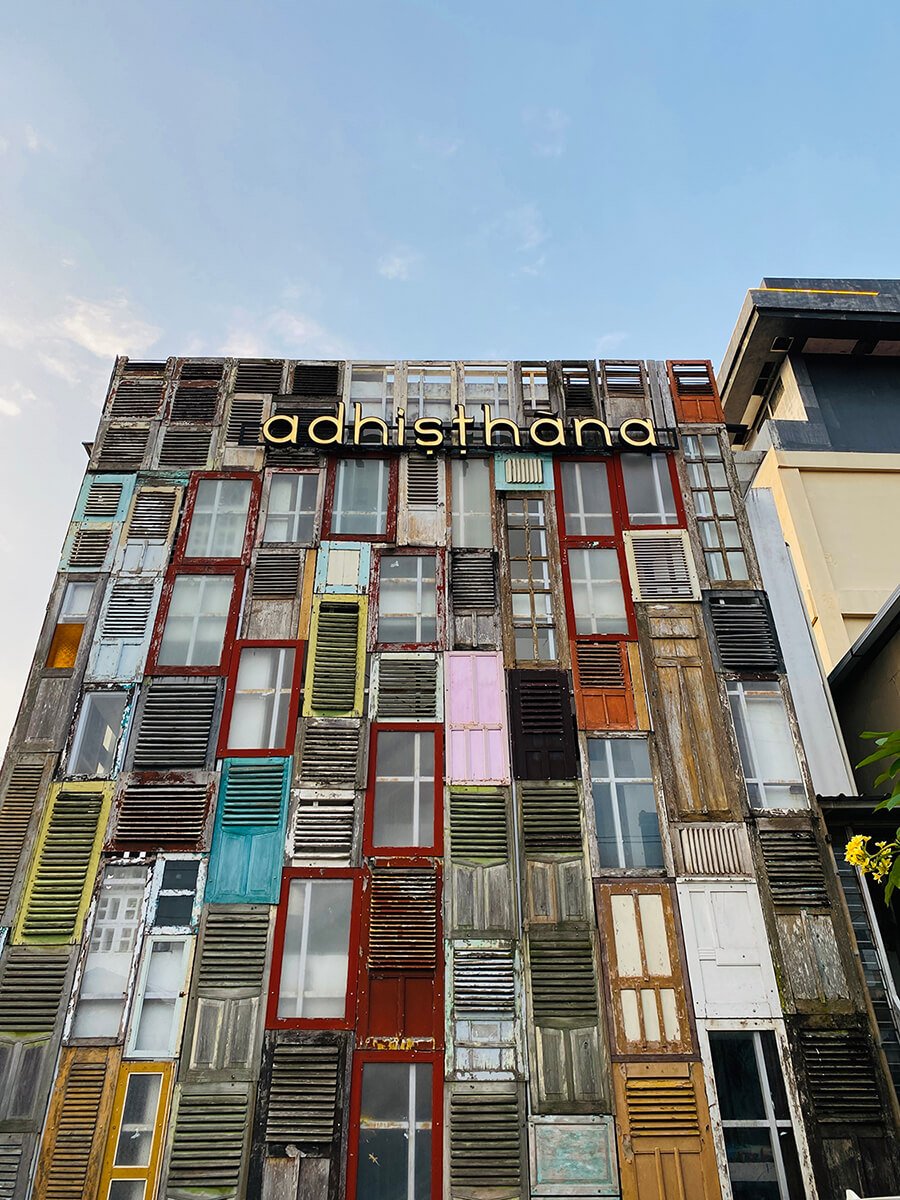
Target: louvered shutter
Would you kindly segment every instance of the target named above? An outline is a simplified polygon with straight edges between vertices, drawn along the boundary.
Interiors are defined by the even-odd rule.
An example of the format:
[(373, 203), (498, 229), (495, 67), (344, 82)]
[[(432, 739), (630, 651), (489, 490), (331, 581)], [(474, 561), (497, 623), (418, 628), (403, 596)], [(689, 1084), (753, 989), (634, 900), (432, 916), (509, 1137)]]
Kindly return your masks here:
[(531, 937), (529, 941), (530, 972), (533, 1014), (536, 1021), (558, 1018), (585, 1020), (597, 1019), (597, 996), (591, 933), (584, 932), (557, 933), (553, 936)]
[(87, 674), (90, 679), (117, 680), (131, 680), (141, 675), (146, 658), (153, 621), (162, 585), (161, 577), (137, 577), (120, 576), (112, 578), (100, 618), (100, 629), (91, 651), (91, 658)]
[(210, 746), (217, 706), (218, 688), (216, 683), (155, 679), (145, 684), (132, 757), (132, 769), (137, 770), (205, 768), (209, 760)]
[(562, 368), (562, 384), (566, 418), (596, 416), (596, 406), (592, 378), (594, 372), (591, 365), (579, 363), (563, 363)]
[(110, 808), (109, 788), (71, 785), (56, 790), (51, 797), (40, 831), (16, 926), (16, 941), (43, 944), (77, 941), (79, 934), (98, 866), (101, 845)]
[(0, 1034), (50, 1034), (54, 1029), (64, 995), (68, 995), (66, 988), (70, 958), (68, 952), (62, 950), (38, 951), (22, 946), (8, 946), (0, 970)]
[(524, 1121), (520, 1094), (516, 1084), (457, 1084), (451, 1086), (449, 1101), (450, 1188), (453, 1198), (489, 1197), (493, 1200), (519, 1200), (523, 1181), (523, 1133)]
[(234, 388), (235, 392), (275, 394), (280, 392), (284, 365), (283, 360), (271, 359), (242, 359), (238, 362)]
[(823, 865), (815, 835), (811, 829), (796, 828), (759, 828), (759, 834), (769, 887), (776, 910), (811, 909), (824, 909), (830, 906)]
[(454, 941), (452, 945), (453, 1006), (456, 1016), (472, 1017), (478, 1014), (507, 1014), (512, 1018), (516, 1008), (516, 989), (514, 947), (512, 942), (468, 942)]
[(265, 401), (260, 398), (236, 398), (232, 399), (226, 430), (226, 440), (228, 444), (244, 447), (255, 447), (261, 443), (261, 429), (265, 413)]
[(82, 520), (111, 521), (118, 519), (122, 505), (125, 482), (122, 478), (103, 476), (89, 477), (88, 491), (84, 499)]
[(522, 837), (526, 855), (565, 854), (581, 855), (583, 849), (581, 818), (581, 797), (575, 784), (562, 787), (535, 782), (519, 784), (517, 788), (522, 812)]
[(585, 640), (572, 643), (572, 654), (576, 704), (579, 727), (587, 729), (636, 729), (637, 721), (628, 650), (623, 642), (594, 642)]
[(96, 467), (101, 470), (116, 469), (127, 471), (138, 471), (143, 465), (150, 437), (150, 428), (146, 426), (109, 425), (101, 436), (99, 449), (96, 453)]
[(367, 960), (370, 970), (436, 970), (437, 954), (439, 887), (435, 872), (411, 870), (373, 870), (369, 890), (369, 915)]
[(714, 374), (710, 362), (703, 360), (690, 360), (674, 361), (670, 360), (666, 363), (677, 420), (683, 423), (716, 423), (724, 421)]
[(108, 415), (115, 418), (130, 419), (152, 419), (158, 415), (163, 399), (165, 388), (164, 368), (158, 373), (153, 375), (126, 377), (119, 380), (111, 399), (108, 410)]
[(444, 655), (446, 696), (447, 780), (453, 783), (467, 783), (504, 784), (510, 781), (505, 679), (501, 654), (455, 652)]
[(167, 426), (164, 432), (159, 454), (158, 464), (160, 468), (181, 468), (204, 469), (209, 468), (213, 434), (210, 429), (196, 429)]
[(719, 664), (724, 671), (770, 673), (782, 669), (781, 656), (774, 624), (764, 594), (740, 595), (731, 593), (714, 592), (706, 594)]
[(206, 777), (187, 778), (183, 775), (145, 775), (126, 775), (121, 793), (117, 798), (115, 821), (112, 843), (115, 848), (123, 850), (155, 850), (184, 851), (200, 849), (204, 845), (211, 786)]
[(798, 1030), (798, 1039), (808, 1091), (813, 1110), (811, 1117), (816, 1123), (835, 1122), (842, 1126), (849, 1124), (880, 1124), (884, 1118), (884, 1105), (880, 1094), (870, 1038), (859, 1029), (806, 1028)]
[(0, 916), (6, 907), (21, 856), (36, 803), (43, 790), (45, 777), (50, 760), (46, 756), (22, 755), (15, 760), (3, 790), (2, 806), (0, 806)]
[(170, 421), (180, 423), (212, 423), (215, 419), (218, 407), (218, 387), (207, 383), (191, 381), (187, 383), (179, 382), (175, 390), (171, 408)]
[(513, 670), (509, 672), (510, 723), (512, 735), (513, 773), (515, 778), (538, 780), (573, 779), (578, 775), (575, 725), (566, 672), (536, 670)]
[[(20, 1170), (28, 1160), (24, 1153), (24, 1140), (27, 1135), (19, 1134), (0, 1134), (0, 1200), (14, 1200), (17, 1195), (21, 1194), (18, 1185)], [(22, 1191), (27, 1182), (27, 1172), (23, 1172), (26, 1176), (22, 1183)]]
[(182, 363), (179, 377), (180, 381), (195, 382), (217, 383), (221, 381), (225, 370), (224, 360), (218, 359), (185, 359)]
[(302, 560), (300, 553), (295, 552), (283, 553), (259, 550), (256, 555), (251, 584), (251, 595), (254, 600), (284, 600), (293, 601), (296, 597), (299, 589), (301, 564)]
[(325, 799), (301, 793), (295, 813), (291, 855), (294, 861), (303, 863), (346, 864), (350, 862), (354, 843), (355, 823), (354, 797), (330, 799)]
[(489, 612), (496, 609), (498, 602), (497, 569), (496, 554), (491, 551), (468, 551), (452, 550), (451, 555), (450, 580), (450, 592), (455, 614), (470, 612)]
[(127, 540), (165, 541), (169, 537), (179, 492), (171, 488), (141, 487), (137, 493), (126, 533)]
[(514, 922), (514, 900), (509, 849), (509, 798), (507, 792), (499, 789), (456, 787), (449, 788), (450, 862), (448, 913), (452, 931), (485, 934), (512, 931)]
[(548, 457), (517, 453), (499, 455), (495, 456), (495, 485), (498, 490), (535, 491), (553, 490), (552, 460)]
[(280, 758), (261, 758), (252, 760), (226, 759), (223, 768), (205, 897), (208, 903), (250, 902), (275, 904), (278, 899), (285, 844), (285, 831), (291, 760)]
[(438, 721), (442, 719), (442, 703), (443, 690), (441, 685), (438, 655), (423, 653), (382, 653), (374, 657), (370, 690), (372, 718), (377, 720)]
[(735, 823), (711, 823), (704, 822), (683, 826), (673, 830), (676, 847), (680, 860), (680, 873), (689, 876), (700, 875), (722, 876), (737, 875), (752, 875), (752, 871), (745, 827)]
[(305, 686), (304, 715), (343, 716), (362, 716), (363, 669), (367, 604), (365, 597), (318, 597), (314, 599), (311, 635)]
[(637, 531), (624, 533), (625, 548), (633, 597), (636, 602), (659, 602), (700, 599), (699, 586), (686, 530), (661, 530), (657, 531)]
[(303, 721), (300, 753), (299, 780), (302, 787), (321, 789), (325, 791), (352, 791), (357, 787), (360, 770), (361, 738), (362, 725), (357, 721), (333, 721), (308, 719)]
[(647, 400), (649, 395), (646, 369), (642, 360), (601, 360), (599, 365), (600, 369), (600, 385), (605, 402)]
[(294, 366), (292, 379), (291, 394), (297, 396), (319, 396), (338, 397), (340, 393), (340, 367), (338, 363), (298, 363)]
[(195, 1200), (199, 1196), (215, 1196), (217, 1200), (235, 1200), (243, 1194), (244, 1159), (248, 1139), (251, 1105), (250, 1082), (199, 1082), (178, 1084), (174, 1125), (165, 1193), (167, 1200)]
[(420, 455), (409, 455), (406, 459), (406, 501), (409, 506), (415, 508), (435, 508), (441, 503), (441, 472), (444, 468), (444, 460), (434, 457), (430, 458)]
[(101, 571), (106, 566), (112, 542), (112, 532), (110, 528), (92, 525), (85, 525), (74, 531), (64, 563), (64, 568), (73, 571), (78, 570)]
[(240, 991), (261, 992), (265, 976), (269, 917), (268, 909), (260, 907), (242, 907), (233, 909), (207, 908), (197, 975), (197, 988), (200, 995), (215, 995), (222, 991)]
[(520, 806), (522, 836), (525, 859), (523, 866), (525, 917), (527, 925), (585, 925), (591, 913), (587, 889), (581, 820), (581, 794), (576, 784), (544, 782), (518, 783), (516, 790)]
[(339, 1131), (338, 1107), (341, 1097), (342, 1067), (340, 1046), (333, 1044), (295, 1044), (278, 1042), (274, 1046), (265, 1122), (265, 1142), (319, 1148), (330, 1147)]
[(37, 1170), (34, 1194), (50, 1200), (80, 1200), (96, 1193), (101, 1162), (115, 1083), (119, 1055), (116, 1049), (79, 1048), (74, 1050), (64, 1049), (47, 1119)]

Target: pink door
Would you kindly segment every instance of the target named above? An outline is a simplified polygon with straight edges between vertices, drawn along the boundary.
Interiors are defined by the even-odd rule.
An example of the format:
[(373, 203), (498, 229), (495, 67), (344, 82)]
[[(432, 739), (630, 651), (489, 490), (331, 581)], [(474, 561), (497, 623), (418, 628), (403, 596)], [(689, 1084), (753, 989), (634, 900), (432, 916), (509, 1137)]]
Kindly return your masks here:
[(508, 784), (510, 780), (506, 698), (502, 654), (490, 652), (452, 652), (445, 655), (446, 673), (447, 777), (450, 783), (493, 784)]

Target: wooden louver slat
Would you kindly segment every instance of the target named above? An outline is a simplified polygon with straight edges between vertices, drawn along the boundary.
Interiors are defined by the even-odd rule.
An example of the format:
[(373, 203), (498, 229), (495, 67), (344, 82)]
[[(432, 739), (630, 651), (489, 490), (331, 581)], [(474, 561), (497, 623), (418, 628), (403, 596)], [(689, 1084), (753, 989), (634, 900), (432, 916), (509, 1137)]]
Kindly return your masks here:
[(631, 1137), (662, 1138), (700, 1136), (700, 1127), (694, 1083), (691, 1078), (648, 1078), (634, 1077), (626, 1080), (625, 1097)]
[(31, 1033), (38, 1034), (51, 1032), (55, 1026), (69, 967), (69, 956), (67, 951), (39, 952), (26, 947), (12, 946), (7, 949), (0, 973), (0, 1032)]
[(262, 599), (293, 600), (298, 592), (299, 584), (301, 558), (298, 553), (282, 554), (264, 551), (259, 551), (256, 558), (251, 587), (251, 594), (254, 599)]
[(114, 843), (121, 848), (157, 849), (196, 848), (203, 838), (206, 822), (209, 793), (208, 784), (176, 778), (144, 779), (139, 778), (127, 784), (119, 802), (114, 838)]
[(154, 597), (154, 586), (152, 582), (117, 579), (113, 585), (108, 599), (100, 636), (107, 638), (143, 638), (147, 631)]
[(602, 391), (606, 399), (630, 399), (647, 396), (647, 379), (644, 364), (641, 360), (600, 360), (600, 372)]
[(545, 780), (574, 779), (577, 774), (577, 754), (575, 728), (567, 673), (548, 670), (512, 670), (508, 674), (514, 774), (517, 779)]
[(98, 827), (104, 811), (104, 793), (84, 791), (71, 792), (61, 791), (54, 798), (46, 827), (43, 831), (25, 898), (19, 927), (21, 938), (43, 941), (66, 941), (74, 939), (86, 890), (94, 883), (90, 870), (96, 845), (103, 831)]
[(504, 476), (507, 484), (542, 484), (544, 480), (544, 462), (540, 457), (533, 455), (516, 455), (506, 459), (504, 463)]
[(297, 809), (293, 841), (293, 856), (298, 859), (317, 861), (349, 862), (352, 851), (355, 825), (353, 800), (343, 803), (320, 803), (302, 798)]
[(336, 1132), (339, 1083), (340, 1055), (338, 1045), (308, 1045), (276, 1044), (274, 1051), (266, 1124), (266, 1142), (321, 1146), (331, 1144)]
[(150, 434), (149, 427), (109, 426), (104, 435), (97, 461), (97, 466), (102, 469), (116, 467), (126, 470), (138, 470), (142, 465)]
[(44, 761), (33, 762), (19, 761), (13, 769), (5, 789), (0, 816), (0, 912), (5, 908), (24, 845), (36, 801), (39, 794), (45, 768)]
[(241, 398), (232, 400), (226, 431), (226, 442), (241, 446), (254, 446), (259, 444), (264, 411), (264, 403), (263, 399)]
[(180, 373), (180, 380), (195, 382), (201, 381), (210, 382), (220, 382), (224, 372), (224, 361), (218, 360), (187, 359), (183, 362)]
[(164, 468), (202, 468), (207, 466), (210, 453), (212, 434), (209, 430), (182, 429), (169, 427), (165, 431), (159, 457), (159, 467)]
[(338, 790), (356, 788), (359, 759), (361, 727), (358, 722), (321, 722), (310, 719), (304, 722), (299, 772), (301, 785)]
[(312, 364), (296, 363), (294, 370), (291, 394), (301, 396), (337, 396), (339, 387), (339, 366), (335, 363)]
[(776, 908), (825, 908), (830, 906), (822, 862), (814, 833), (808, 829), (760, 829), (759, 834), (769, 885)]
[(122, 497), (123, 483), (119, 481), (113, 482), (101, 479), (95, 479), (90, 486), (85, 502), (84, 513), (85, 519), (115, 519)]
[(109, 411), (112, 417), (131, 419), (150, 419), (156, 416), (161, 405), (164, 392), (164, 380), (161, 376), (153, 377), (136, 377), (121, 379), (116, 388)]
[(518, 1092), (514, 1086), (504, 1091), (496, 1089), (477, 1091), (456, 1086), (450, 1095), (450, 1180), (452, 1189), (481, 1189), (485, 1187), (520, 1189), (522, 1182), (521, 1160), (523, 1120)]
[(549, 853), (580, 854), (582, 850), (581, 807), (579, 792), (575, 785), (565, 787), (529, 782), (518, 785), (522, 814), (523, 843), (526, 855), (543, 855)]
[(704, 822), (681, 827), (678, 831), (680, 848), (684, 866), (684, 873), (688, 875), (708, 875), (721, 876), (750, 874), (749, 864), (746, 860), (742, 827), (736, 824), (714, 824)]
[(127, 532), (127, 539), (166, 540), (171, 526), (176, 500), (176, 492), (172, 489), (156, 489), (142, 488), (137, 493)]
[(565, 939), (557, 938), (550, 940), (532, 938), (529, 945), (530, 973), (534, 1019), (571, 1018), (596, 1019), (597, 999), (592, 946), (590, 934), (586, 932)]
[(403, 655), (382, 654), (378, 659), (377, 670), (377, 719), (384, 720), (392, 718), (403, 719), (436, 720), (438, 716), (437, 659), (433, 654)]
[(203, 995), (240, 990), (252, 991), (257, 994), (261, 992), (265, 975), (269, 919), (269, 909), (243, 906), (239, 912), (215, 907), (206, 908), (197, 980), (198, 995)]
[(44, 1176), (41, 1196), (48, 1200), (81, 1200), (86, 1195), (97, 1128), (97, 1123), (110, 1065), (107, 1057), (86, 1059), (74, 1057), (69, 1066), (54, 1128), (48, 1129), (45, 1137), (52, 1138), (52, 1153)]
[(249, 359), (241, 359), (238, 364), (234, 391), (239, 392), (262, 393), (272, 394), (280, 392), (283, 369), (283, 360)]
[(132, 764), (134, 770), (203, 768), (206, 764), (217, 697), (217, 685), (156, 680), (151, 683), (143, 706)]
[(513, 949), (512, 944), (496, 947), (466, 946), (456, 942), (453, 951), (454, 1008), (457, 1014), (492, 1013), (512, 1013), (515, 1008), (515, 978)]
[(18, 1176), (23, 1154), (23, 1135), (7, 1134), (0, 1139), (0, 1200), (15, 1200)]
[(220, 800), (221, 810), (220, 820), (223, 828), (247, 827), (280, 827), (285, 778), (290, 768), (290, 759), (269, 762), (249, 760), (245, 761), (229, 760), (227, 772)]
[(485, 859), (506, 860), (509, 856), (507, 801), (505, 793), (498, 790), (451, 790), (449, 797), (451, 854), (453, 859)]
[(799, 1040), (816, 1122), (863, 1123), (881, 1123), (885, 1117), (876, 1079), (876, 1070), (869, 1039), (859, 1030), (827, 1029), (805, 1029), (800, 1031)]
[(436, 874), (432, 872), (399, 870), (376, 870), (372, 872), (369, 896), (370, 911), (369, 928), (368, 967), (373, 970), (435, 969), (437, 958), (437, 921), (438, 887)]
[(624, 648), (617, 642), (591, 642), (575, 641), (575, 653), (579, 684), (582, 688), (601, 689), (620, 689), (626, 686), (624, 658)]
[(467, 611), (490, 611), (496, 609), (498, 602), (496, 559), (493, 552), (476, 554), (453, 551), (451, 555), (450, 587), (454, 610), (458, 612)]
[(334, 602), (322, 600), (319, 606), (311, 694), (311, 707), (319, 712), (352, 713), (356, 704), (358, 657), (360, 645), (360, 605), (354, 602)]
[(685, 531), (631, 532), (625, 533), (626, 551), (632, 571), (632, 589), (636, 601), (671, 601), (699, 599), (696, 578)]
[(211, 1195), (221, 1200), (237, 1197), (241, 1181), (243, 1156), (250, 1106), (249, 1084), (186, 1083), (181, 1085), (181, 1094), (174, 1128), (168, 1178), (168, 1191), (170, 1195), (178, 1189), (190, 1189), (200, 1196)]
[(407, 459), (407, 504), (416, 507), (436, 507), (440, 500), (440, 472), (443, 466), (442, 461), (434, 457), (429, 458), (419, 455), (410, 455)]
[(112, 533), (109, 528), (98, 528), (88, 525), (78, 529), (75, 533), (68, 559), (69, 569), (99, 570), (103, 567), (111, 541)]
[(709, 597), (709, 609), (720, 663), (724, 670), (739, 672), (747, 671), (774, 672), (780, 668), (781, 658), (775, 629), (763, 595), (742, 596), (713, 593)]
[(195, 386), (185, 387), (179, 385), (173, 399), (170, 420), (177, 422), (187, 422), (206, 423), (214, 420), (218, 403), (218, 389), (214, 387)]
[(589, 366), (563, 366), (563, 391), (567, 416), (591, 416), (595, 414), (595, 410)]
[(668, 363), (670, 375), (677, 398), (682, 399), (697, 399), (717, 396), (715, 381), (710, 364), (704, 361), (689, 361), (683, 362), (673, 361)]

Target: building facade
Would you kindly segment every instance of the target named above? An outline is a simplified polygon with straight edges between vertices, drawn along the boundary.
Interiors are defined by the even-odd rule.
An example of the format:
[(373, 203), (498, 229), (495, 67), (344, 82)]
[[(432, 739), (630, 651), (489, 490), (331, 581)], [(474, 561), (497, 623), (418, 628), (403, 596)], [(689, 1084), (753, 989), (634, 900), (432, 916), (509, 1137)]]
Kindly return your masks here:
[(707, 362), (354, 363), (184, 359), (147, 363), (117, 360), (0, 783), (0, 874), (6, 935), (0, 967), (0, 1196), (117, 1200), (339, 1200), (537, 1200), (558, 1196), (662, 1200), (843, 1200), (845, 1187), (882, 1194), (899, 1178), (896, 1096), (816, 795), (831, 790), (845, 763), (836, 731), (815, 720), (826, 692), (800, 599), (758, 560), (751, 533), (768, 519), (743, 506), (715, 381)]

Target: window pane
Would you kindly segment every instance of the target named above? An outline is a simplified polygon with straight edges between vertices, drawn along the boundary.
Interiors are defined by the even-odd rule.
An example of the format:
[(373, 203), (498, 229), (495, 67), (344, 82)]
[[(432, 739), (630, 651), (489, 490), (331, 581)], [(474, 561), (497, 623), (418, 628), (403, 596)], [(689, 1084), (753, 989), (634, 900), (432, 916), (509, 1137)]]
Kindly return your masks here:
[(144, 1056), (167, 1057), (174, 1053), (178, 1019), (181, 1007), (180, 1001), (186, 986), (186, 972), (188, 957), (188, 945), (185, 939), (166, 939), (154, 938), (149, 943), (149, 959), (146, 965), (143, 992), (138, 1001), (140, 1007), (137, 1026), (133, 1041), (133, 1052)]
[(84, 583), (74, 582), (66, 585), (60, 610), (58, 620), (63, 621), (77, 621), (86, 617), (89, 609), (94, 587), (93, 583)]
[(664, 865), (658, 815), (646, 741), (642, 739), (596, 739), (589, 739), (589, 756), (600, 861), (602, 866), (657, 869)]
[(624, 454), (620, 456), (630, 522), (635, 525), (666, 525), (676, 523), (677, 518), (667, 455), (656, 455)]
[(315, 523), (318, 473), (280, 473), (272, 476), (270, 487), (267, 514), (263, 538), (264, 542), (287, 543), (307, 543), (313, 540)]
[(125, 1098), (122, 1120), (116, 1146), (114, 1162), (115, 1166), (148, 1166), (150, 1161), (153, 1134), (162, 1080), (162, 1075), (153, 1073), (133, 1072), (129, 1077)]
[(765, 1119), (765, 1107), (758, 1073), (753, 1033), (735, 1032), (710, 1032), (710, 1044), (720, 1106), (720, 1113), (723, 1120)]
[(348, 879), (313, 880), (293, 879), (290, 883), (285, 931), (278, 1013), (279, 1017), (325, 1018), (330, 1017), (343, 1018), (345, 1013), (352, 895), (352, 881)]
[(381, 1063), (365, 1063), (363, 1067), (357, 1183), (357, 1196), (366, 1200), (432, 1200), (431, 1177), (432, 1069), (430, 1064)]
[(285, 647), (246, 647), (241, 650), (228, 736), (228, 747), (243, 749), (262, 749), (283, 747), (285, 743), (295, 657), (295, 650)]
[(747, 706), (761, 778), (767, 781), (799, 781), (799, 770), (789, 723), (783, 701), (776, 684), (772, 684), (772, 694), (747, 694)]
[(380, 562), (378, 641), (385, 644), (432, 644), (437, 638), (436, 612), (436, 558), (432, 555), (424, 556), (406, 555), (394, 557), (383, 555)]
[(734, 1200), (781, 1200), (782, 1195), (778, 1179), (771, 1140), (771, 1131), (767, 1128), (726, 1128), (724, 1132), (727, 1156)]
[(159, 665), (168, 666), (204, 666), (217, 667), (220, 662), (227, 620), (235, 579), (228, 575), (205, 576), (181, 575), (175, 579), (158, 658)]
[(143, 867), (111, 866), (104, 871), (72, 1031), (72, 1037), (117, 1037), (124, 1008), (130, 969), (138, 931), (147, 873)]
[(332, 518), (332, 528), (334, 533), (361, 535), (372, 535), (385, 532), (387, 515), (388, 465), (383, 459), (342, 459), (337, 466), (337, 471)]
[(563, 462), (561, 470), (565, 517), (565, 528), (567, 536), (612, 536), (614, 532), (606, 462)]
[(110, 1182), (107, 1200), (144, 1200), (146, 1188), (146, 1181), (134, 1179), (117, 1179)]
[(490, 478), (491, 465), (487, 459), (452, 459), (451, 464), (452, 504), (452, 543), (454, 547), (469, 548), (490, 548), (494, 545), (491, 525)]
[(186, 551), (186, 557), (236, 558), (241, 555), (252, 483), (248, 480), (218, 479), (202, 479), (198, 485)]
[(385, 847), (434, 846), (434, 734), (380, 731), (377, 738), (376, 769), (373, 826), (373, 845)]
[(68, 770), (68, 775), (88, 775), (94, 777), (108, 777), (113, 768), (119, 739), (122, 729), (122, 722), (128, 698), (125, 692), (98, 692), (85, 695), (73, 744), (71, 759)]
[(199, 865), (198, 860), (167, 860), (164, 866), (160, 890), (158, 894), (155, 918), (155, 925), (159, 927), (190, 926), (192, 919), (198, 881)]
[(569, 549), (568, 560), (572, 599), (575, 616), (576, 632), (582, 634), (615, 634), (629, 632), (617, 551), (611, 548), (595, 549)]

